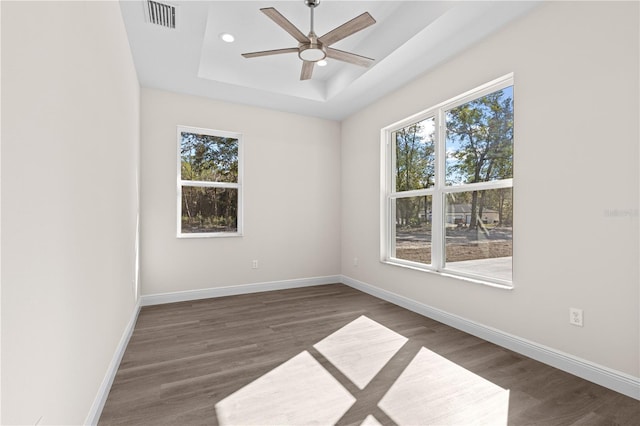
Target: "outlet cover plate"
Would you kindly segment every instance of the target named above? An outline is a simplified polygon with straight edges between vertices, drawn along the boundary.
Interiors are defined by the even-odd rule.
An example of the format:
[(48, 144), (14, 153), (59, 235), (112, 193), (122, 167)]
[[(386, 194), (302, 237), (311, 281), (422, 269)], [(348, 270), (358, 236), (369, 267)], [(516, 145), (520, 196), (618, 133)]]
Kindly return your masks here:
[(569, 320), (570, 324), (581, 327), (583, 327), (583, 311), (582, 309), (574, 308), (570, 308), (570, 315)]

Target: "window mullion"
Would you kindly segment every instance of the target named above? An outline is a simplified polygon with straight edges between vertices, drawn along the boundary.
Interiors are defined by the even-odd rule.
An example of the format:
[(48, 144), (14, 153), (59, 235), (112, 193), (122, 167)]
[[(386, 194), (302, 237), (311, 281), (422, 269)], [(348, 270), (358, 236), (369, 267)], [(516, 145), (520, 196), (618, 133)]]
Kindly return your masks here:
[(381, 260), (386, 261), (391, 258), (394, 251), (394, 241), (392, 237), (395, 218), (392, 211), (392, 207), (393, 201), (391, 195), (393, 191), (394, 180), (395, 156), (395, 150), (391, 141), (392, 132), (388, 130), (382, 132), (383, 143), (382, 156), (383, 161), (382, 165), (384, 172), (382, 179), (382, 187), (384, 188), (382, 206), (382, 226), (381, 239), (384, 243), (381, 247)]
[(233, 189), (237, 189), (241, 186), (239, 183), (223, 182), (198, 181), (187, 180), (180, 180), (181, 186), (204, 187), (226, 188)]
[(513, 187), (513, 181), (510, 177), (510, 179), (505, 179), (474, 183), (451, 186), (446, 187), (445, 192), (450, 194), (453, 193), (476, 191), (488, 190), (493, 189), (508, 188)]
[(436, 158), (435, 171), (436, 177), (435, 188), (435, 192), (432, 199), (433, 207), (432, 240), (432, 266), (437, 270), (441, 270), (444, 265), (444, 242), (445, 236), (443, 187), (444, 189), (445, 183), (446, 139), (446, 126), (444, 120), (444, 113), (440, 108), (436, 115)]
[(422, 189), (409, 191), (393, 192), (389, 195), (393, 198), (406, 198), (424, 196), (429, 196), (434, 195), (435, 191), (432, 187), (427, 189)]
[(396, 229), (396, 199), (390, 197), (388, 205), (389, 224), (388, 233), (388, 246), (387, 257), (396, 257), (396, 241), (395, 237)]

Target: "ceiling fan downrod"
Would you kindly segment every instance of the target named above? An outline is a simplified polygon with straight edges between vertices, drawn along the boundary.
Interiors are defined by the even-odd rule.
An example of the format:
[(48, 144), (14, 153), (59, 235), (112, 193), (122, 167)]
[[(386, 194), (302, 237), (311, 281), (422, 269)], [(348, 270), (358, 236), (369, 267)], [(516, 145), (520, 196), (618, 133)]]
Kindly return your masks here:
[(320, 0), (304, 0), (305, 5), (309, 7), (310, 9), (310, 33), (311, 33), (315, 34), (314, 29), (314, 11), (315, 7), (319, 6), (320, 2)]

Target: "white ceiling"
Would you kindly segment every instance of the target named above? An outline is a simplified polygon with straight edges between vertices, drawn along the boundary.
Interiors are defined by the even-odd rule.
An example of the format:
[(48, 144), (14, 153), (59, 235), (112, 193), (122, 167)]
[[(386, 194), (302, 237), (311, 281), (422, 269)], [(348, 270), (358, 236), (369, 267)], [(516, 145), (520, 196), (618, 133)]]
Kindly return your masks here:
[[(177, 29), (167, 29), (147, 22), (145, 16), (145, 0), (121, 0), (121, 7), (138, 76), (142, 86), (332, 119), (340, 120), (430, 69), (511, 21), (531, 10), (538, 2), (512, 1), (352, 1), (322, 0), (315, 12), (315, 32), (320, 36), (367, 10), (375, 18), (376, 24), (338, 42), (333, 47), (376, 59), (372, 67), (366, 68), (331, 60), (325, 68), (316, 66), (311, 80), (299, 81), (301, 62), (296, 53), (246, 59), (240, 53), (295, 47), (298, 42), (258, 9), (266, 7), (274, 7), (305, 34), (309, 32), (309, 9), (302, 0), (276, 1), (197, 1), (155, 0), (177, 6)], [(235, 35), (235, 43), (225, 43), (218, 37), (222, 32)]]

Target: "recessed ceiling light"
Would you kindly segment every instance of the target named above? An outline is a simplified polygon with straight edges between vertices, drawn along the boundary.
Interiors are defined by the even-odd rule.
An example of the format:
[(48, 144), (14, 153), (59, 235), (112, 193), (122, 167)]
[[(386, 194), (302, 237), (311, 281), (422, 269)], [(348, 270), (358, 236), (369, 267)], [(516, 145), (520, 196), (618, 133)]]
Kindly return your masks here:
[(220, 33), (220, 38), (224, 41), (228, 43), (234, 42), (235, 38), (232, 34), (226, 33), (222, 33), (221, 35)]
[(323, 67), (327, 65), (328, 65), (328, 63), (325, 59), (319, 61), (318, 60), (317, 65)]

